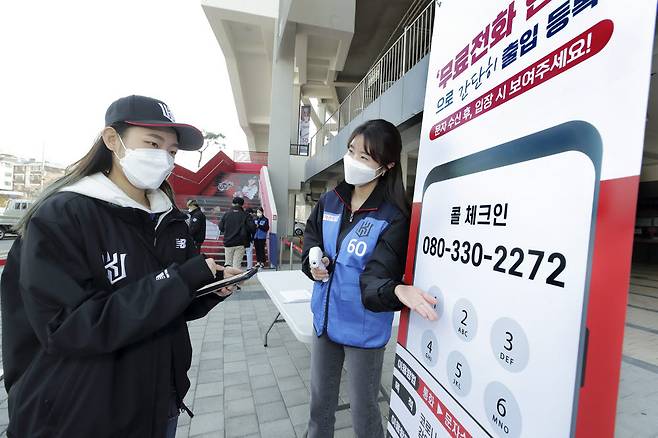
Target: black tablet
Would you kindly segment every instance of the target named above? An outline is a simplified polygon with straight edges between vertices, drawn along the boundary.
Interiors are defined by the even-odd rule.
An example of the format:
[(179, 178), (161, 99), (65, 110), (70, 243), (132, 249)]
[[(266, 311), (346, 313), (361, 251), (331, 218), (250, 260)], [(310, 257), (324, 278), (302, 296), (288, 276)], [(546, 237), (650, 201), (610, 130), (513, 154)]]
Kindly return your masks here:
[(197, 289), (197, 298), (214, 292), (222, 288), (238, 283), (245, 281), (249, 279), (255, 275), (258, 271), (259, 267), (254, 267), (250, 269), (237, 275), (214, 282), (202, 287), (202, 288)]

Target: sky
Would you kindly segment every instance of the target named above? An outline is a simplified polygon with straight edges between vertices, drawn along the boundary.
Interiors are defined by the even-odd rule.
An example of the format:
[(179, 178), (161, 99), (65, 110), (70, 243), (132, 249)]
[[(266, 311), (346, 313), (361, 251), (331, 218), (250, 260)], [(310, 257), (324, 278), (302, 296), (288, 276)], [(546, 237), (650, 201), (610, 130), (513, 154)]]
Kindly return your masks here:
[[(224, 133), (228, 149), (247, 150), (246, 138), (239, 125), (224, 56), (201, 7), (200, 0), (66, 0), (54, 1), (35, 0), (31, 1), (3, 1), (0, 7), (0, 152), (41, 160), (43, 152), (47, 161), (67, 165), (82, 157), (89, 149), (104, 125), (104, 113), (111, 102), (126, 95), (139, 94), (157, 98), (167, 103), (178, 122), (189, 123), (203, 130)], [(199, 157), (198, 152), (181, 152), (176, 157), (176, 163), (194, 169)], [(204, 162), (214, 154), (215, 150), (204, 153)]]

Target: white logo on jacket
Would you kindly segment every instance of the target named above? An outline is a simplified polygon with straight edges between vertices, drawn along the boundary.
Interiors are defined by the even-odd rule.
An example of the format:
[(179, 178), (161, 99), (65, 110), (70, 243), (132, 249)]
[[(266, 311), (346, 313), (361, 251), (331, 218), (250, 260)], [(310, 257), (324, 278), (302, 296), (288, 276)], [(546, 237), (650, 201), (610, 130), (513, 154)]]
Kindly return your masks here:
[(176, 249), (185, 249), (186, 247), (186, 239), (182, 238), (184, 239), (176, 239)]
[(155, 277), (156, 281), (161, 280), (163, 280), (167, 278), (170, 278), (170, 276), (167, 269), (166, 269)]
[(127, 254), (123, 253), (121, 254), (117, 253), (113, 253), (111, 256), (109, 252), (102, 255), (104, 266), (108, 279), (112, 285), (125, 278), (126, 278), (125, 260)]

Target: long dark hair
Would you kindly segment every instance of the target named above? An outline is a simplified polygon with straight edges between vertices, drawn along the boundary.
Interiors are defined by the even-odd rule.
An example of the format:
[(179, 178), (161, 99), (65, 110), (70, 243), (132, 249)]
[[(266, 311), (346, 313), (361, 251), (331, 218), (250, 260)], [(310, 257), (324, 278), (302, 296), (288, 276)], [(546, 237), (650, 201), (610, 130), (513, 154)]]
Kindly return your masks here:
[(395, 125), (383, 119), (376, 119), (367, 121), (356, 128), (352, 133), (348, 141), (348, 147), (357, 136), (363, 136), (365, 152), (371, 157), (380, 165), (384, 166), (394, 162), (394, 166), (386, 171), (384, 175), (380, 177), (380, 183), (385, 185), (386, 195), (386, 199), (400, 209), (405, 216), (409, 217), (410, 204), (407, 198), (402, 178), (402, 172), (400, 158), (402, 147), (401, 135)]
[[(55, 181), (43, 191), (36, 202), (27, 210), (25, 214), (14, 227), (14, 231), (20, 235), (24, 235), (27, 225), (31, 218), (40, 206), (50, 197), (65, 187), (69, 186), (79, 181), (83, 178), (101, 172), (108, 176), (113, 165), (112, 152), (106, 145), (100, 133), (93, 145), (84, 157), (67, 167), (66, 171), (64, 176)], [(160, 188), (172, 202), (175, 208), (174, 192), (169, 183), (165, 179)], [(121, 137), (131, 126), (122, 122), (118, 122), (110, 125)]]

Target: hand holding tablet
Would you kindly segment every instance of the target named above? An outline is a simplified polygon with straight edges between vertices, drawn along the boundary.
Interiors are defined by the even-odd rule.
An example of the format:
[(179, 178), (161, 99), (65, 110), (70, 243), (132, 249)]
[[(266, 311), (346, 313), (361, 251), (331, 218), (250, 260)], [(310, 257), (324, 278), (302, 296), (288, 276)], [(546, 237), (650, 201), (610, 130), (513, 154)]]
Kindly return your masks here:
[(225, 294), (220, 290), (247, 280), (252, 277), (257, 273), (259, 268), (255, 267), (246, 271), (236, 274), (233, 272), (241, 272), (236, 268), (228, 267), (224, 269), (225, 278), (209, 284), (197, 289), (197, 293), (196, 298), (204, 296), (210, 293), (217, 293), (221, 296), (227, 296), (231, 293)]

